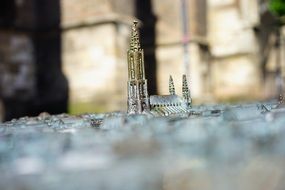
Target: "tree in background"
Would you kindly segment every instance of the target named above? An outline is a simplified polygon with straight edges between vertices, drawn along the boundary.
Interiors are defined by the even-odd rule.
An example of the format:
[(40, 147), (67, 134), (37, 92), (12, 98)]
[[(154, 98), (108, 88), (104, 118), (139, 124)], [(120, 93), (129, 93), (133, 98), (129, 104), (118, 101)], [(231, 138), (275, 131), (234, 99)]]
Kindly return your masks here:
[(279, 17), (285, 16), (285, 0), (270, 0), (269, 5), (269, 10), (275, 15)]

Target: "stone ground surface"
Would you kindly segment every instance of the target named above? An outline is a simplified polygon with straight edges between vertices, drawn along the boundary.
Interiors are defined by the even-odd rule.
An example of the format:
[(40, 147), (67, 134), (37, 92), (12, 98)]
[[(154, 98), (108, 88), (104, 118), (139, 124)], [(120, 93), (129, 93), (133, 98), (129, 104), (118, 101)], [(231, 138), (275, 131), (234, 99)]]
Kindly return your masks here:
[(77, 189), (124, 190), (208, 190), (212, 189), (225, 190), (258, 190), (262, 189), (271, 190), (280, 190), (285, 188), (285, 107), (273, 101), (269, 102), (235, 105), (222, 105), (200, 106), (194, 107), (190, 116), (156, 117), (144, 115), (128, 116), (124, 113), (86, 114), (78, 116), (62, 115), (52, 116), (44, 113), (34, 118), (23, 118), (0, 124), (0, 189), (33, 190), (37, 189), (46, 190), (73, 190)]

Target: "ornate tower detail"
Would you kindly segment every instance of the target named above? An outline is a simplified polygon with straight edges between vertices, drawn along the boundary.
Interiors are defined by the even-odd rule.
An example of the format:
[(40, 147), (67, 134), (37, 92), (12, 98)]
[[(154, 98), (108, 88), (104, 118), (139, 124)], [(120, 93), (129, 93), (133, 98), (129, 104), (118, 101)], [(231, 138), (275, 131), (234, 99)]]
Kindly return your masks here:
[(170, 74), (169, 81), (169, 91), (170, 95), (175, 95), (175, 88), (172, 76)]
[(182, 82), (182, 95), (184, 100), (187, 104), (187, 106), (191, 107), (192, 100), (191, 98), (190, 89), (189, 91), (187, 80), (186, 75), (183, 75)]
[(130, 45), (130, 49), (129, 49), (127, 54), (128, 58), (128, 113), (131, 114), (137, 114), (146, 112), (150, 110), (149, 99), (147, 87), (147, 80), (145, 79), (144, 58), (144, 54), (143, 49), (141, 49), (139, 38), (139, 34), (137, 28), (137, 21), (134, 21), (133, 24), (131, 34)]

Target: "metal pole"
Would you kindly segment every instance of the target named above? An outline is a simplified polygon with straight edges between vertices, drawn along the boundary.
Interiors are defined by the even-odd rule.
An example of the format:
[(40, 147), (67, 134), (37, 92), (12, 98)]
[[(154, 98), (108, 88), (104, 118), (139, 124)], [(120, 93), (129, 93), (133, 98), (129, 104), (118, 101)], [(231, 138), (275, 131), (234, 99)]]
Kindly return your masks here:
[(278, 97), (281, 94), (283, 94), (283, 89), (284, 87), (282, 73), (282, 62), (281, 64), (282, 58), (282, 48), (281, 44), (282, 44), (281, 32), (281, 28), (277, 28), (276, 35), (276, 52), (277, 50), (276, 55), (277, 68), (276, 77), (276, 81)]
[(188, 9), (187, 0), (181, 0), (181, 10), (182, 26), (183, 34), (182, 41), (184, 56), (184, 71), (188, 79), (189, 75), (190, 57), (190, 53), (188, 48), (188, 44), (190, 41), (190, 37), (188, 29), (189, 25), (188, 27), (189, 22), (188, 15)]
[(280, 55), (281, 73), (282, 89), (282, 94), (284, 93), (285, 79), (285, 54), (284, 49), (285, 51), (284, 40), (283, 30), (281, 26), (280, 31)]

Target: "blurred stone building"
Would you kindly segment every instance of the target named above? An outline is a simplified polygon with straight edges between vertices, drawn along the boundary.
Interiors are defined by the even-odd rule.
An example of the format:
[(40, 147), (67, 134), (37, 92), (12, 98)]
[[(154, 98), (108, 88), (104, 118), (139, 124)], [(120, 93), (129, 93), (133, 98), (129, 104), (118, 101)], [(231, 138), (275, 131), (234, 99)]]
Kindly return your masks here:
[[(125, 109), (126, 103), (126, 51), (128, 46), (130, 22), (137, 17), (141, 22), (141, 33), (143, 46), (146, 54), (146, 67), (151, 93), (168, 94), (168, 76), (172, 73), (177, 89), (181, 88), (181, 75), (185, 73), (183, 47), (182, 43), (184, 39), (181, 0), (166, 0), (162, 2), (158, 0), (137, 1), (133, 0), (90, 0), (79, 3), (78, 0), (63, 0), (61, 5), (63, 12), (62, 20), (63, 32), (63, 50), (64, 70), (70, 82), (70, 88), (71, 102), (75, 103), (75, 108), (79, 108), (77, 102), (86, 102), (85, 109), (109, 110), (118, 110)], [(264, 46), (268, 45), (274, 30), (273, 18), (266, 9), (266, 2), (255, 0), (251, 1), (245, 0), (186, 0), (187, 4), (189, 34), (188, 38), (189, 50), (189, 78), (194, 102), (225, 100), (235, 101), (242, 100), (264, 99), (276, 95), (276, 72), (275, 60), (269, 59), (272, 55), (263, 60)], [(265, 62), (266, 68), (262, 68), (262, 62)], [(274, 47), (270, 51), (274, 52)]]
[(209, 9), (208, 16), (208, 23), (209, 29), (208, 34), (208, 38), (211, 49), (212, 89), (212, 93), (215, 97), (222, 98), (236, 98), (241, 97), (258, 98), (263, 97), (262, 87), (263, 87), (260, 68), (259, 43), (256, 29), (260, 23), (259, 6), (259, 1), (237, 0), (229, 0), (225, 1), (215, 0), (209, 0), (208, 5)]
[(255, 99), (262, 99), (277, 96), (284, 91), (284, 75), (281, 75), (282, 69), (284, 73), (285, 58), (283, 57), (284, 53), (284, 34), (279, 39), (276, 35), (278, 29), (277, 25), (277, 21), (269, 12), (267, 6), (268, 0), (255, 0), (251, 1), (245, 0), (229, 0), (225, 1), (215, 0), (208, 0), (208, 40), (211, 51), (211, 83), (212, 89), (211, 93), (215, 98), (222, 99), (250, 100)]
[[(79, 0), (62, 0), (61, 4), (63, 12), (62, 16), (63, 38), (63, 55), (64, 71), (69, 80), (71, 101), (77, 109), (79, 101), (87, 111), (89, 109), (100, 111), (111, 110), (119, 110), (126, 109), (126, 93), (127, 69), (126, 54), (129, 44), (130, 25), (135, 18), (141, 20), (141, 33), (142, 43), (145, 53), (146, 72), (150, 94), (164, 94), (168, 93), (168, 79), (170, 74), (172, 74), (177, 88), (182, 88), (183, 61), (184, 55), (183, 56), (182, 37), (183, 39), (181, 16), (181, 1), (166, 0), (162, 3), (158, 0), (147, 1), (123, 0), (119, 1), (113, 0), (87, 0), (79, 3)], [(206, 0), (193, 0), (187, 4), (190, 20), (189, 30), (192, 38), (188, 41), (191, 52), (190, 83), (193, 89), (193, 93), (194, 97), (200, 97), (205, 92), (209, 90), (209, 79), (207, 74), (209, 65), (208, 57), (207, 30), (207, 5)]]
[[(252, 0), (186, 0), (186, 6), (182, 6), (182, 0), (105, 0), (16, 0), (12, 1), (6, 0), (5, 7), (1, 6), (3, 10), (0, 15), (2, 21), (12, 20), (7, 24), (0, 24), (0, 73), (12, 73), (16, 70), (15, 77), (6, 77), (1, 79), (4, 74), (0, 74), (2, 98), (8, 93), (19, 94), (15, 97), (37, 100), (38, 109), (31, 110), (35, 113), (45, 110), (45, 105), (60, 104), (56, 102), (67, 98), (67, 85), (64, 78), (64, 74), (68, 80), (69, 90), (69, 105), (72, 113), (96, 111), (126, 110), (127, 63), (126, 57), (129, 41), (130, 25), (134, 19), (139, 19), (141, 24), (141, 36), (145, 55), (146, 73), (149, 85), (150, 94), (168, 94), (168, 78), (171, 73), (177, 89), (182, 87), (182, 74), (189, 73), (189, 80), (193, 98), (197, 103), (221, 100), (250, 100), (271, 97), (276, 95), (276, 49), (274, 45), (274, 20), (266, 8), (266, 1)], [(189, 70), (185, 72), (183, 43), (187, 42), (189, 51)], [(188, 35), (183, 34), (183, 9), (187, 12), (187, 25)], [(16, 92), (17, 86), (26, 89), (23, 96)], [(21, 66), (14, 67), (15, 63), (21, 63)], [(25, 100), (25, 105), (31, 103)]]
[(4, 109), (0, 109), (5, 120), (8, 120), (16, 117), (37, 115), (42, 112), (46, 111), (55, 114), (67, 111), (68, 91), (68, 83), (61, 70), (61, 32), (60, 28), (61, 12), (60, 5), (58, 0), (2, 0), (0, 3), (0, 96), (1, 104)]

